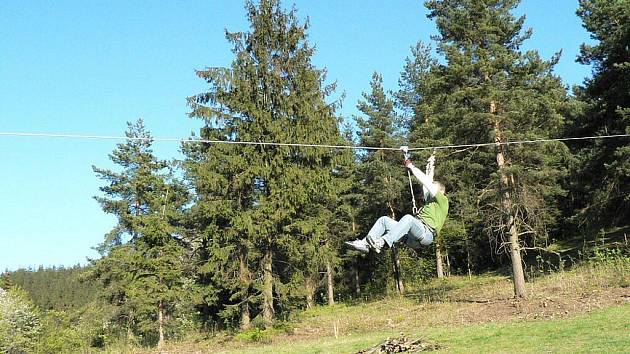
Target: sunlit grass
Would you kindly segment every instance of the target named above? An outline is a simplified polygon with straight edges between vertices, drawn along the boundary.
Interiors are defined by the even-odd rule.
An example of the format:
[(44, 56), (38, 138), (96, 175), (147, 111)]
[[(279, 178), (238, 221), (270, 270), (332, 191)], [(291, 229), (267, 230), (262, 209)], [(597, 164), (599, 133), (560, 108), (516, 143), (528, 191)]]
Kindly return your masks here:
[[(586, 353), (590, 352), (605, 353), (625, 353), (630, 346), (630, 305), (624, 305), (594, 312), (589, 314), (566, 319), (478, 324), (477, 325), (443, 326), (431, 328), (410, 328), (404, 332), (408, 337), (421, 338), (439, 345), (443, 348), (437, 352), (462, 353), (539, 353), (543, 352), (564, 353)], [(351, 353), (370, 347), (383, 341), (388, 337), (397, 336), (400, 332), (390, 331), (377, 331), (368, 333), (356, 334), (339, 337), (324, 337), (307, 341), (278, 343), (244, 348), (226, 352), (235, 353)]]
[[(509, 277), (495, 274), (469, 277), (459, 276), (433, 280), (415, 289), (410, 289), (405, 296), (392, 296), (370, 301), (358, 301), (332, 306), (321, 306), (295, 313), (290, 320), (270, 330), (257, 330), (236, 334), (225, 332), (210, 338), (199, 336), (177, 343), (169, 343), (162, 353), (351, 353), (379, 344), (388, 337), (398, 336), (403, 333), (410, 338), (422, 338), (443, 347), (442, 352), (525, 353), (536, 352), (624, 352), (630, 345), (630, 306), (627, 301), (630, 291), (630, 259), (622, 256), (581, 264), (571, 269), (535, 278), (527, 284), (528, 300), (513, 301), (512, 283)], [(153, 349), (121, 345), (107, 348), (107, 353), (158, 353)]]

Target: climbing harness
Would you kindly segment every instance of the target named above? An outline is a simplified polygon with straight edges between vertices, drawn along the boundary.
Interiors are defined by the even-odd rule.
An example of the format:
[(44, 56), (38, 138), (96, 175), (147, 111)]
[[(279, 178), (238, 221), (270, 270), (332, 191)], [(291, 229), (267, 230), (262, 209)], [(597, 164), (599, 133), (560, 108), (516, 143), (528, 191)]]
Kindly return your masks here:
[[(419, 213), (419, 209), (417, 207), (411, 176), (409, 169), (407, 169), (408, 180), (409, 182), (409, 186), (412, 198), (412, 209), (413, 215), (417, 215)], [(401, 146), (400, 149), (403, 152), (405, 161), (410, 159), (411, 157), (408, 146)]]

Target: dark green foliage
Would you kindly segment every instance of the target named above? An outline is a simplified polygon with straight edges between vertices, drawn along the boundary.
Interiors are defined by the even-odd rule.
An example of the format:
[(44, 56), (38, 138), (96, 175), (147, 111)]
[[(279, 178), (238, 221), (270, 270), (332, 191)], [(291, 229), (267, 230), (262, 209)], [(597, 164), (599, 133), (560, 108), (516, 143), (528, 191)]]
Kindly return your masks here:
[[(403, 164), (404, 159), (401, 152), (382, 150), (370, 150), (360, 157), (360, 167), (358, 172), (361, 176), (364, 221), (375, 220), (380, 216), (387, 215), (394, 218), (398, 218), (410, 211), (410, 200), (404, 198), (403, 192), (406, 185), (406, 173)], [(394, 111), (394, 101), (387, 97), (382, 85), (382, 78), (378, 73), (374, 73), (371, 82), (371, 92), (363, 94), (364, 100), (358, 102), (357, 107), (367, 118), (357, 118), (359, 142), (360, 146), (385, 147), (400, 146), (402, 140), (395, 130), (396, 117)], [(369, 225), (369, 221), (364, 223)]]
[(159, 160), (154, 156), (151, 147), (152, 141), (141, 120), (133, 124), (129, 123), (127, 142), (118, 146), (109, 157), (123, 169), (118, 172), (93, 167), (97, 175), (108, 184), (100, 189), (106, 196), (96, 197), (105, 212), (115, 215), (119, 222), (106, 237), (104, 242), (99, 248), (104, 257), (94, 261), (90, 276), (100, 280), (104, 288), (103, 297), (118, 309), (113, 315), (114, 319), (127, 328), (128, 333), (142, 334), (142, 342), (157, 342), (165, 331), (167, 317), (178, 317), (176, 303), (185, 298), (186, 268), (186, 252), (181, 240), (180, 224), (182, 208), (187, 201), (187, 191), (169, 172), (167, 162)]
[[(357, 171), (361, 199), (359, 219), (362, 226), (361, 233), (364, 237), (374, 222), (381, 216), (388, 216), (398, 220), (404, 215), (412, 212), (412, 203), (409, 196), (404, 192), (407, 185), (407, 178), (403, 163), (404, 159), (401, 152), (384, 150), (368, 150), (359, 157), (359, 167)], [(375, 147), (389, 147), (402, 145), (402, 139), (395, 125), (397, 119), (394, 109), (395, 104), (394, 100), (388, 97), (382, 85), (382, 78), (378, 73), (374, 73), (370, 84), (371, 88), (369, 92), (363, 93), (363, 100), (359, 101), (357, 107), (366, 118), (357, 117), (359, 145)], [(392, 280), (391, 271), (393, 267), (391, 262), (384, 260), (382, 255), (375, 258), (372, 254), (369, 258), (359, 258), (360, 269), (364, 271), (370, 280), (371, 285), (380, 292), (388, 289), (388, 280)], [(397, 270), (393, 278), (395, 284), (402, 280)]]
[[(593, 45), (583, 45), (577, 62), (593, 66), (593, 77), (585, 81), (584, 87), (576, 88), (576, 96), (583, 104), (574, 115), (574, 119), (569, 130), (572, 135), (584, 136), (593, 135), (625, 134), (630, 133), (630, 59), (629, 55), (630, 33), (630, 5), (627, 1), (605, 0), (581, 0), (577, 14), (582, 18), (584, 27), (591, 33), (591, 37), (597, 42)], [(612, 225), (627, 225), (627, 221), (630, 216), (630, 199), (628, 192), (630, 188), (630, 139), (622, 138), (575, 144), (577, 162), (572, 194), (575, 207), (579, 213), (576, 218), (578, 222), (585, 220), (595, 228)]]
[[(519, 47), (531, 34), (531, 30), (521, 30), (525, 17), (515, 18), (510, 11), (518, 4), (517, 0), (461, 0), (457, 1), (426, 1), (431, 18), (435, 19), (439, 32), (438, 49), (447, 62), (435, 70), (441, 80), (434, 88), (431, 106), (437, 122), (436, 138), (458, 143), (503, 142), (559, 136), (562, 132), (564, 118), (559, 114), (566, 101), (566, 93), (559, 79), (552, 72), (557, 56), (548, 61), (544, 60), (534, 51), (520, 52)], [(562, 143), (530, 145), (509, 145), (497, 150), (492, 148), (468, 149), (442, 159), (436, 173), (446, 181), (452, 202), (451, 214), (463, 217), (468, 230), (484, 232), (502, 238), (513, 224), (522, 236), (521, 242), (531, 245), (546, 237), (553, 228), (559, 214), (557, 198), (564, 193), (559, 184), (566, 171), (567, 151)], [(502, 167), (497, 166), (498, 153), (505, 159)]]
[(13, 282), (11, 278), (11, 274), (7, 269), (4, 273), (0, 274), (0, 289), (9, 289), (13, 286)]
[(5, 282), (18, 286), (28, 293), (29, 297), (38, 308), (42, 310), (56, 310), (61, 311), (78, 309), (95, 299), (97, 294), (100, 290), (99, 284), (89, 279), (85, 279), (82, 275), (87, 269), (78, 265), (70, 268), (58, 267), (46, 268), (40, 267), (36, 270), (21, 269), (3, 274), (0, 279), (7, 279)]
[[(197, 187), (197, 200), (191, 215), (193, 226), (202, 232), (195, 235), (200, 247), (198, 282), (211, 287), (202, 290), (205, 312), (209, 312), (213, 305), (228, 300), (217, 306), (224, 317), (234, 320), (232, 314), (240, 313), (242, 323), (248, 322), (249, 304), (253, 306), (252, 315), (261, 312), (268, 326), (275, 310), (281, 311), (291, 306), (292, 298), (303, 296), (304, 282), (308, 279), (317, 283), (322, 265), (336, 262), (337, 235), (330, 222), (336, 218), (341, 192), (347, 185), (341, 175), (348, 160), (348, 154), (331, 149), (301, 149), (283, 146), (242, 145), (237, 147), (210, 145), (199, 148), (184, 148), (189, 157), (186, 165), (191, 184)], [(234, 59), (230, 68), (212, 68), (197, 73), (209, 84), (209, 91), (190, 98), (191, 116), (205, 120), (202, 136), (229, 140), (324, 144), (344, 144), (334, 112), (335, 106), (324, 101), (334, 86), (324, 84), (324, 71), (314, 67), (310, 61), (314, 51), (306, 40), (307, 25), (299, 24), (295, 10), (286, 13), (276, 0), (262, 0), (258, 6), (248, 1), (246, 7), (251, 28), (248, 32), (227, 33), (226, 37), (233, 46)]]

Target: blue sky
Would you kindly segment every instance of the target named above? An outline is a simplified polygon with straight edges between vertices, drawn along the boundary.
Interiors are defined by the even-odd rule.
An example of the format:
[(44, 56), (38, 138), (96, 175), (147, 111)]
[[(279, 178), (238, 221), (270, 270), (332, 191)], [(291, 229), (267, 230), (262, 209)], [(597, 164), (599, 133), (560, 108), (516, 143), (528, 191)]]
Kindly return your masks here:
[[(186, 97), (204, 90), (204, 83), (194, 75), (194, 70), (210, 66), (226, 66), (233, 58), (223, 35), (225, 28), (235, 31), (248, 28), (241, 1), (84, 1), (2, 0), (0, 4), (0, 132), (90, 133), (108, 135), (122, 135), (127, 122), (142, 117), (155, 137), (185, 137), (200, 124), (187, 118)], [(115, 220), (102, 212), (93, 198), (101, 184), (92, 171), (91, 166), (112, 167), (107, 156), (115, 147), (116, 142), (38, 138), (0, 137), (0, 270), (43, 265), (72, 265), (97, 255), (91, 248), (99, 243)], [(357, 113), (356, 104), (362, 92), (368, 89), (372, 71), (383, 73), (385, 88), (395, 90), (400, 71), (410, 46), (420, 39), (428, 42), (435, 29), (420, 0), (307, 1), (295, 1), (300, 18), (310, 17), (310, 42), (316, 45), (315, 65), (328, 68), (329, 81), (338, 81), (338, 94), (345, 92), (346, 96), (340, 113), (347, 118)], [(555, 71), (567, 85), (580, 84), (591, 70), (574, 62), (579, 46), (589, 38), (575, 12), (578, 0), (524, 0), (516, 13), (527, 15), (526, 26), (533, 28), (534, 34), (524, 49), (537, 49), (546, 59), (562, 48), (563, 56)], [(179, 156), (177, 143), (157, 143), (155, 150), (162, 159)]]

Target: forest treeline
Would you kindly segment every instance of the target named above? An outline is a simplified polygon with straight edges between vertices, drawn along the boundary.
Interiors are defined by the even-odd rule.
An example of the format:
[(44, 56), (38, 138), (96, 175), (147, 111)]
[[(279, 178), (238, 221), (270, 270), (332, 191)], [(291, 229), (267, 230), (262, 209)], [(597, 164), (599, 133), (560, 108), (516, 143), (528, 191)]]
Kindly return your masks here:
[[(436, 179), (445, 183), (451, 207), (447, 223), (432, 245), (417, 251), (401, 247), (365, 257), (343, 247), (345, 241), (364, 236), (378, 216), (387, 215), (397, 219), (411, 212), (412, 196), (400, 151), (199, 143), (182, 143), (183, 159), (163, 161), (153, 153), (151, 135), (142, 120), (129, 123), (126, 140), (109, 155), (116, 169), (93, 168), (103, 185), (97, 198), (104, 212), (116, 216), (117, 224), (98, 247), (102, 257), (93, 261), (81, 277), (100, 285), (89, 315), (102, 321), (99, 329), (90, 332), (92, 345), (104, 345), (119, 338), (138, 343), (159, 345), (193, 330), (265, 328), (288, 318), (296, 310), (340, 301), (399, 293), (431, 277), (509, 268), (516, 297), (524, 296), (528, 262), (522, 260), (530, 252), (543, 254), (549, 242), (583, 237), (591, 241), (602, 229), (627, 226), (630, 214), (630, 138), (514, 145), (504, 143), (521, 140), (630, 133), (630, 3), (613, 0), (580, 0), (578, 13), (595, 44), (582, 46), (577, 61), (593, 68), (592, 77), (570, 92), (553, 70), (561, 54), (545, 59), (535, 50), (521, 50), (533, 31), (523, 27), (524, 17), (513, 16), (519, 0), (429, 0), (424, 3), (438, 30), (432, 43), (416, 42), (403, 63), (396, 90), (385, 89), (382, 76), (376, 71), (357, 106), (356, 125), (346, 124), (337, 111), (341, 102), (330, 99), (336, 87), (312, 61), (315, 46), (307, 40), (308, 22), (301, 20), (296, 9), (286, 10), (279, 0), (263, 0), (256, 2), (246, 1), (245, 10), (250, 26), (246, 32), (226, 32), (226, 39), (232, 46), (233, 60), (229, 67), (211, 67), (196, 73), (208, 88), (189, 97), (190, 116), (205, 125), (193, 138), (215, 140), (393, 147), (408, 145), (413, 147), (494, 142), (493, 146), (437, 150)], [(43, 309), (63, 307), (37, 296), (32, 299)], [(431, 152), (416, 152), (413, 158), (420, 167)], [(85, 321), (79, 314), (68, 321)], [(414, 185), (416, 198), (423, 193)]]
[(0, 287), (7, 289), (16, 286), (27, 292), (34, 305), (43, 310), (57, 310), (62, 311), (79, 309), (96, 299), (100, 288), (100, 284), (93, 280), (84, 277), (86, 268), (79, 265), (70, 267), (54, 267), (46, 268), (41, 266), (35, 270), (24, 269), (20, 269), (10, 272), (6, 272), (0, 275)]

